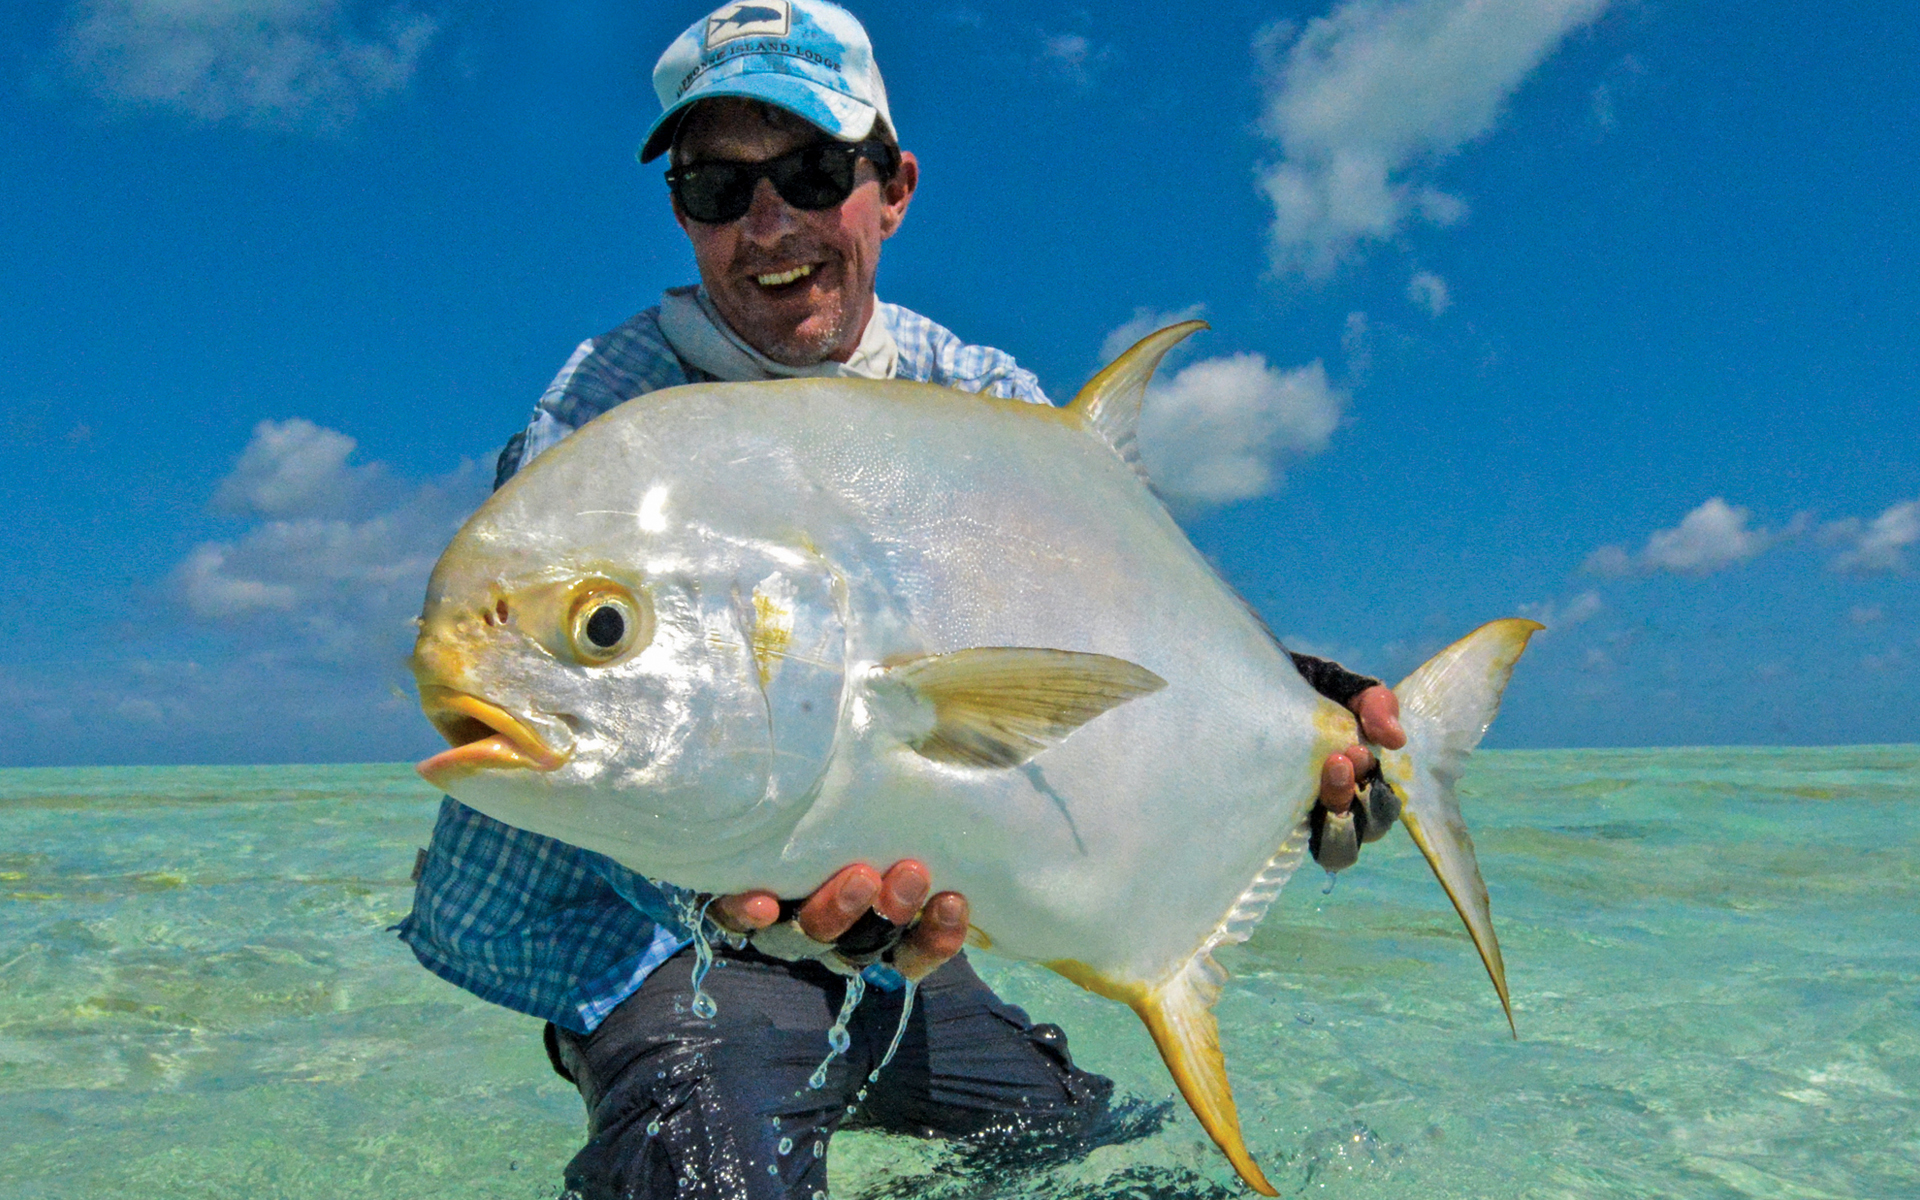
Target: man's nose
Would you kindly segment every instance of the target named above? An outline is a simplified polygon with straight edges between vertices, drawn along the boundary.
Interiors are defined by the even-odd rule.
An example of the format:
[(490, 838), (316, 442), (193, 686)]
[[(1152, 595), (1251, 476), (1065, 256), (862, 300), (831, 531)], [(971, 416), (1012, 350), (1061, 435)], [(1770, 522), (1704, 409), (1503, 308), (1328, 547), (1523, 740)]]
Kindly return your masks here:
[(790, 204), (780, 196), (768, 179), (762, 178), (757, 181), (749, 209), (741, 219), (743, 234), (751, 241), (768, 244), (778, 241), (793, 231), (798, 221), (797, 213)]

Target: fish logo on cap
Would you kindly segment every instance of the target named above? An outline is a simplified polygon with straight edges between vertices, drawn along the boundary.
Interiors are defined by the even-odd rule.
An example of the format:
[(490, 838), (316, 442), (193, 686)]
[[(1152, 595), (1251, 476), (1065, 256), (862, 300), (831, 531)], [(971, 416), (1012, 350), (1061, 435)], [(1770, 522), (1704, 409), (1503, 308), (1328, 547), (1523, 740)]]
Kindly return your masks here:
[(762, 3), (734, 3), (717, 10), (708, 17), (704, 48), (711, 49), (728, 41), (747, 36), (785, 36), (789, 33), (791, 15), (788, 0), (766, 0)]

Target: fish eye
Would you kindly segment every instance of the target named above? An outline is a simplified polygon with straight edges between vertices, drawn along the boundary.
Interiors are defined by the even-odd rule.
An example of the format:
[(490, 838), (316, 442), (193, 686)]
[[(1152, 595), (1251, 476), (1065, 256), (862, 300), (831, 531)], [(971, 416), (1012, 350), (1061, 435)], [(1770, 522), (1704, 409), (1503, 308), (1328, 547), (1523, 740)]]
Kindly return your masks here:
[(572, 604), (568, 624), (568, 637), (575, 659), (587, 665), (604, 665), (645, 644), (651, 637), (650, 613), (641, 599), (625, 587), (607, 580), (590, 580), (578, 589)]

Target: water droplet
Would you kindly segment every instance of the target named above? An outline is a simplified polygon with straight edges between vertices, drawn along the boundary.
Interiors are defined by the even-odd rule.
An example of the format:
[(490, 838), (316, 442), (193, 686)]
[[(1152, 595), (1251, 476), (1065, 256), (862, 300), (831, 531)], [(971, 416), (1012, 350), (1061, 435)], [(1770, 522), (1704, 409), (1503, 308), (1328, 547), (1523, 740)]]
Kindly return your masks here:
[(768, 1165), (768, 1174), (772, 1176), (778, 1176), (779, 1170), (777, 1163)]
[(780, 1156), (785, 1156), (791, 1153), (793, 1146), (793, 1142), (791, 1138), (783, 1137), (778, 1144), (777, 1151)]
[(646, 1132), (650, 1135), (658, 1135), (661, 1131), (662, 1126), (660, 1120), (656, 1119), (650, 1122), (646, 1128)]
[(856, 1093), (856, 1101), (863, 1102), (867, 1097), (867, 1090), (863, 1088)]
[(864, 996), (866, 984), (863, 977), (856, 975), (847, 978), (846, 989), (841, 1006), (834, 1023), (827, 1032), (829, 1051), (827, 1056), (809, 1079), (809, 1086), (816, 1090), (825, 1086), (828, 1070), (833, 1061), (846, 1053), (850, 1046), (851, 1040), (848, 1023)]
[(1327, 882), (1321, 890), (1321, 895), (1328, 895), (1332, 892), (1337, 881), (1337, 873), (1330, 871), (1326, 872)]
[(812, 1192), (810, 1200), (827, 1200), (827, 1192), (820, 1190), (816, 1190)]
[(771, 1127), (777, 1130), (781, 1127), (781, 1119), (778, 1115), (771, 1117)]
[(656, 1078), (663, 1080), (666, 1078), (666, 1072), (662, 1070), (656, 1072)]
[(818, 1159), (823, 1157), (825, 1150), (825, 1141), (818, 1141), (813, 1144), (812, 1153), (814, 1158)]

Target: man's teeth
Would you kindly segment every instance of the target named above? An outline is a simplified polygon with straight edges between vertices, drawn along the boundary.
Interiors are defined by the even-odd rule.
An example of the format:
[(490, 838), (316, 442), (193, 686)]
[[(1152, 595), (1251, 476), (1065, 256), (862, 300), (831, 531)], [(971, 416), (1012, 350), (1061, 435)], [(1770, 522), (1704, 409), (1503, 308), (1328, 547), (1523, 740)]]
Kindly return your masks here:
[(756, 283), (764, 287), (774, 287), (788, 284), (810, 275), (814, 268), (809, 264), (796, 267), (786, 271), (755, 276)]

